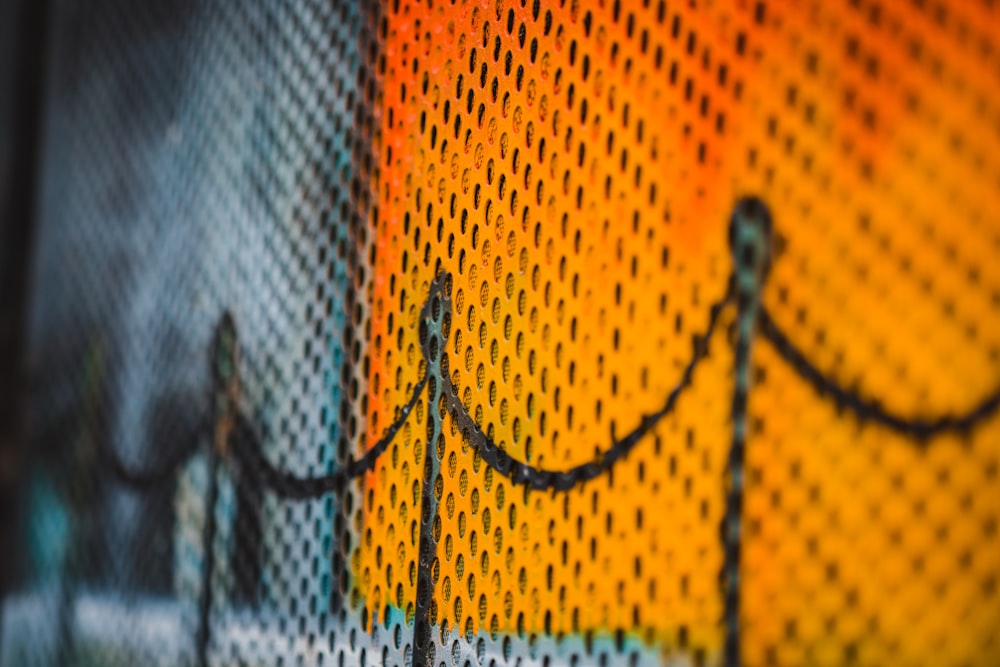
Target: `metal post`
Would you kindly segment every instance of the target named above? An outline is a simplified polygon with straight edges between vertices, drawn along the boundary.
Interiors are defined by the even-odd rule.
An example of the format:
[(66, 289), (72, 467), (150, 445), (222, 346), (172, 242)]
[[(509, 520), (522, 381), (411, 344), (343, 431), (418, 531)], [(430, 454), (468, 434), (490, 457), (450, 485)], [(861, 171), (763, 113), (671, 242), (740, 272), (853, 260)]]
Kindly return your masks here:
[(723, 578), (725, 626), (724, 664), (730, 667), (740, 667), (740, 571), (745, 450), (747, 434), (747, 408), (751, 377), (751, 349), (760, 309), (762, 287), (769, 269), (772, 222), (767, 206), (757, 198), (746, 198), (737, 203), (730, 222), (729, 239), (734, 264), (733, 285), (737, 306), (737, 335), (734, 347), (734, 384), (732, 410), (732, 442), (728, 457), (725, 516), (723, 526), (724, 564)]

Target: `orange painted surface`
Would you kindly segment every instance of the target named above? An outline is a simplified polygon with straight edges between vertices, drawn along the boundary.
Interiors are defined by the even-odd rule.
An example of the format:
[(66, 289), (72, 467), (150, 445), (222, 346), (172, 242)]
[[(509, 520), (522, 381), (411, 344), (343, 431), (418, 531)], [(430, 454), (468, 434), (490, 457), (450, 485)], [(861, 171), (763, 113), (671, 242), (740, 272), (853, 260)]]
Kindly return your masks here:
[[(777, 321), (822, 369), (905, 415), (967, 410), (1000, 380), (1000, 176), (1000, 55), (993, 43), (1000, 16), (972, 2), (943, 9), (793, 3), (620, 3), (420, 2), (403, 1), (386, 7), (370, 333), (367, 347), (369, 431), (385, 430), (423, 372), (416, 323), (431, 280), (440, 269), (455, 275), (453, 324), (447, 348), (453, 378), (470, 413), (513, 457), (553, 469), (584, 463), (661, 406), (690, 356), (692, 336), (705, 328), (709, 305), (723, 294), (730, 267), (724, 230), (735, 198), (757, 193), (772, 207), (778, 232), (777, 257), (763, 300)], [(988, 664), (998, 652), (1000, 545), (999, 420), (993, 418), (966, 441), (947, 436), (921, 448), (833, 410), (760, 340), (754, 350), (757, 381), (751, 396), (744, 554), (744, 655), (748, 664)], [(676, 411), (608, 476), (565, 494), (526, 492), (488, 469), (444, 420), (434, 620), (463, 632), (571, 634), (625, 632), (673, 651), (719, 653), (722, 479), (730, 436), (731, 353), (722, 330)], [(382, 618), (390, 606), (413, 612), (426, 415), (422, 405), (366, 482), (353, 568), (363, 604)]]

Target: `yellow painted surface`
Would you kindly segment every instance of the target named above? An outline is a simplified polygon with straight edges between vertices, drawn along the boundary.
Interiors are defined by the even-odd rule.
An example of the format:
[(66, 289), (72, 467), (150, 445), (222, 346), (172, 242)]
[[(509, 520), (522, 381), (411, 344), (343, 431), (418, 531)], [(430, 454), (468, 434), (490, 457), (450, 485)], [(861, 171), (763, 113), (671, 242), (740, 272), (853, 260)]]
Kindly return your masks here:
[[(736, 197), (755, 193), (770, 203), (777, 229), (777, 256), (763, 299), (774, 318), (819, 367), (901, 414), (928, 415), (965, 411), (1000, 383), (1000, 56), (994, 43), (1000, 17), (970, 1), (946, 9), (818, 3), (725, 3), (595, 2), (533, 3), (399, 1), (385, 7), (373, 281), (367, 352), (369, 433), (382, 433), (423, 372), (417, 332), (419, 312), (437, 271), (454, 274), (453, 321), (447, 349), (451, 371), (469, 414), (513, 457), (550, 469), (587, 462), (664, 403), (729, 276), (725, 225)], [(765, 341), (754, 347), (756, 384), (751, 396), (743, 576), (744, 656), (747, 664), (991, 664), (1000, 652), (1000, 535), (1000, 418), (984, 423), (969, 440), (942, 436), (924, 448), (837, 411), (794, 374)], [(720, 538), (732, 378), (730, 347), (722, 329), (675, 412), (608, 475), (564, 494), (525, 492), (479, 462), (445, 416), (440, 481), (434, 621), (470, 633), (627, 633), (664, 646), (716, 655), (721, 647)], [(413, 612), (426, 415), (422, 404), (366, 481), (353, 566), (361, 603), (382, 618), (390, 606)]]

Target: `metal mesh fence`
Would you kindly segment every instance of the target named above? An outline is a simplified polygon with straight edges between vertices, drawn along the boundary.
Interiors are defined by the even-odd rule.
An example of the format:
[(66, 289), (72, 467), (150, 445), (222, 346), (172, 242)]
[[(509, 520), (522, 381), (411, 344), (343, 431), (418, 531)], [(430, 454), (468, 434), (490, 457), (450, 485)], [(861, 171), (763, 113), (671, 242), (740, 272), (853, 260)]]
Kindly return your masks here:
[(313, 2), (309, 0), (132, 3), (53, 1), (28, 343), (26, 435), (18, 471), (17, 552), (4, 557), (0, 663), (14, 665), (920, 665), (1000, 665), (1000, 444), (1000, 55), (992, 38), (1000, 19), (991, 3), (680, 3), (651, 0)]

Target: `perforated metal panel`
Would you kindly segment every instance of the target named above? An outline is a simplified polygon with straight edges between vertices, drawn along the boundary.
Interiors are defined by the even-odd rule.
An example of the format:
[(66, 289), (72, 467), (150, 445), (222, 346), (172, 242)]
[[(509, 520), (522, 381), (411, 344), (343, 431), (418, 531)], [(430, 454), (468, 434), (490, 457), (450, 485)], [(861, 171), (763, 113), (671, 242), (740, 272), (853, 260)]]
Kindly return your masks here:
[(994, 665), (1000, 663), (1000, 420), (1000, 55), (993, 41), (1000, 18), (991, 3), (489, 2), (175, 2), (153, 5), (56, 2), (29, 334), (31, 368), (17, 557), (3, 561), (15, 585), (4, 594), (0, 646), (2, 664), (645, 665)]

